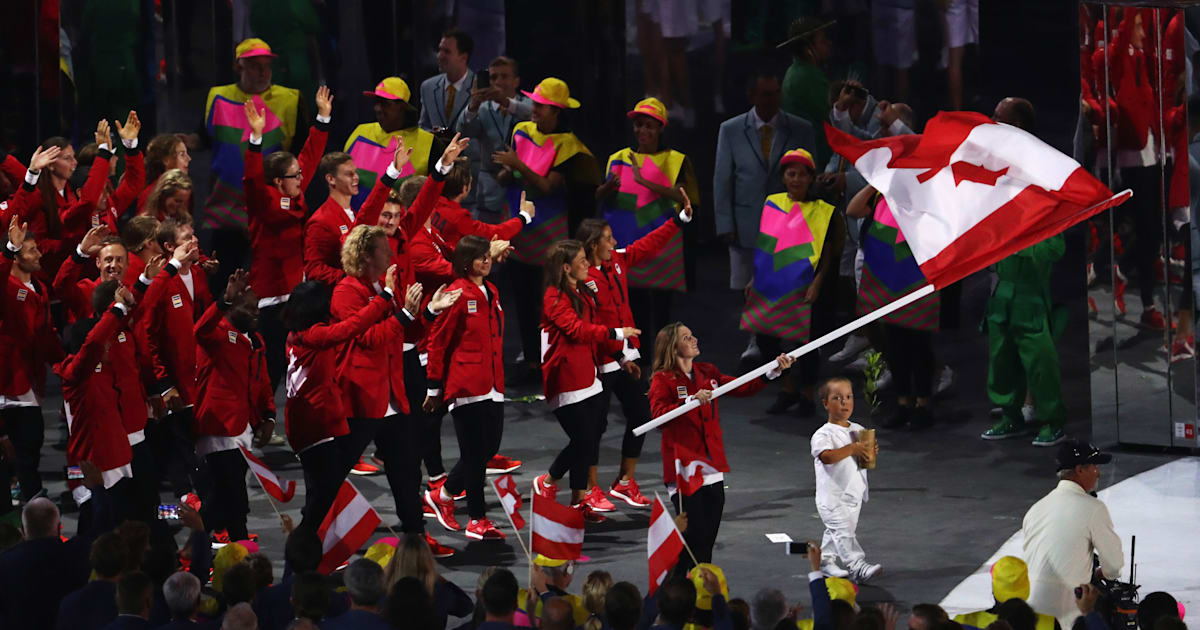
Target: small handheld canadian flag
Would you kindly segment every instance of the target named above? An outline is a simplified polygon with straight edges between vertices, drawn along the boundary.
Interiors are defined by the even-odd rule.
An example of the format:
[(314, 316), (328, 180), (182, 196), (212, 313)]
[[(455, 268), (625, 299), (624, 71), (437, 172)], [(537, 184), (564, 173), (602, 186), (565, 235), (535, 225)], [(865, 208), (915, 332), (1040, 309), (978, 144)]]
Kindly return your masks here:
[(276, 500), (284, 503), (289, 502), (295, 494), (296, 484), (294, 480), (289, 480), (286, 485), (282, 484), (277, 477), (266, 465), (243, 446), (239, 446), (248, 466), (258, 479), (266, 492)]
[(685, 543), (671, 516), (660, 498), (656, 493), (649, 527), (647, 545), (649, 572), (649, 593), (652, 595), (665, 579), (678, 560), (680, 554), (685, 548)]
[(493, 484), (505, 511), (511, 519), (514, 528), (518, 530), (523, 529), (526, 523), (520, 512), (523, 502), (511, 473), (493, 479)]

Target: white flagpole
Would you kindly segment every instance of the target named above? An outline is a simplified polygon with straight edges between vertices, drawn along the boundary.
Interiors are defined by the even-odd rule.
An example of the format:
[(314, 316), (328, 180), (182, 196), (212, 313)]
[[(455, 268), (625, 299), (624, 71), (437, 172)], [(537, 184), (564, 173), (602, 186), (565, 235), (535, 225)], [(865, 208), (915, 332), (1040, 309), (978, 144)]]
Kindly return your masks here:
[[(788, 353), (789, 357), (796, 358), (817, 350), (824, 345), (869, 323), (885, 316), (931, 294), (936, 290), (933, 285), (928, 284), (923, 287), (836, 329)], [(766, 374), (777, 367), (777, 361), (773, 360), (713, 390), (712, 399), (716, 399), (722, 395)], [(701, 403), (694, 399), (634, 429), (633, 434), (640, 436), (698, 407)]]
[[(493, 489), (501, 503), (501, 508), (507, 516), (514, 531), (515, 535), (523, 550), (527, 558), (532, 565), (532, 559), (529, 550), (526, 546), (524, 541), (510, 514), (504, 506), (502, 498), (496, 485), (497, 478), (493, 478), (491, 483), (489, 484)], [(532, 501), (532, 496), (530, 500)]]
[[(662, 501), (657, 490), (655, 492), (656, 499), (664, 508), (664, 515), (671, 521), (673, 528), (679, 536), (694, 565), (700, 564), (687, 543), (683, 533), (679, 531), (677, 526), (674, 520), (671, 516), (665, 505)], [(680, 513), (683, 514), (682, 505), (682, 495), (680, 495)], [(677, 488), (677, 493), (682, 491)]]

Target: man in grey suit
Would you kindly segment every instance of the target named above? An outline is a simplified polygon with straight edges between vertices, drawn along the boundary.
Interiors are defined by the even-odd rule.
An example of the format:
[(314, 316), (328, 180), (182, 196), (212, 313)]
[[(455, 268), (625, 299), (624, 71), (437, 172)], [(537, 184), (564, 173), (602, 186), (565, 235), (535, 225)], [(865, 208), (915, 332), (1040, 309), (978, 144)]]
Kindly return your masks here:
[(471, 145), (476, 146), (481, 156), (475, 187), (476, 193), (475, 219), (489, 223), (499, 223), (509, 218), (505, 190), (494, 178), (502, 168), (491, 160), (493, 151), (501, 150), (511, 143), (512, 132), (517, 123), (529, 119), (532, 111), (532, 101), (517, 91), (520, 82), (517, 61), (501, 55), (489, 64), (489, 85), (481, 85), (473, 90), (469, 104), (458, 120), (458, 132), (471, 139)]
[(779, 165), (780, 158), (788, 149), (803, 148), (811, 152), (815, 150), (814, 128), (810, 122), (780, 110), (781, 88), (779, 78), (773, 73), (758, 71), (751, 78), (747, 90), (752, 109), (722, 123), (719, 130), (714, 171), (714, 208), (717, 234), (729, 243), (730, 263), (730, 288), (742, 290), (752, 281), (755, 243), (758, 235), (762, 207), (767, 196), (784, 190)]
[[(475, 75), (469, 68), (470, 58), (474, 48), (473, 40), (466, 32), (452, 28), (444, 33), (438, 45), (437, 60), (441, 73), (422, 82), (419, 89), (421, 108), (418, 125), (423, 129), (434, 132), (440, 129), (449, 130), (451, 135), (457, 128), (458, 121), (468, 104), (475, 81)], [(472, 174), (477, 177), (480, 152), (473, 142), (464, 155), (472, 162)], [(475, 194), (472, 190), (461, 204), (468, 209), (473, 208), (475, 203)], [(442, 141), (450, 139), (443, 134)]]

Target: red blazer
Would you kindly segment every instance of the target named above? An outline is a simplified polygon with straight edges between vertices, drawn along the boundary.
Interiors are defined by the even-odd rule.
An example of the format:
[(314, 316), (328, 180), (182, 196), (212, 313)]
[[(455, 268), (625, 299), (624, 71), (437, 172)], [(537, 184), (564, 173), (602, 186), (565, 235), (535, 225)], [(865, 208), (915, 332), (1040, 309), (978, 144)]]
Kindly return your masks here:
[[(611, 328), (634, 327), (634, 319), (630, 308), (627, 275), (629, 269), (658, 254), (681, 227), (677, 216), (631, 244), (626, 248), (614, 250), (611, 259), (599, 267), (589, 266), (589, 285), (595, 293), (597, 306), (595, 321)], [(603, 342), (598, 352), (601, 364), (620, 360), (625, 342), (614, 340)], [(636, 336), (627, 340), (630, 348), (640, 348), (640, 343)]]
[(370, 326), (389, 317), (392, 310), (392, 302), (374, 296), (366, 306), (353, 316), (337, 323), (321, 323), (303, 331), (290, 333), (287, 338), (288, 368), (286, 379), (286, 430), (291, 448), (298, 453), (321, 440), (349, 433), (342, 393), (336, 382), (338, 372), (336, 356), (338, 346), (361, 334)]
[[(30, 233), (34, 236), (42, 253), (42, 271), (38, 275), (48, 282), (53, 279), (62, 263), (90, 227), (87, 218), (94, 212), (96, 204), (107, 183), (108, 160), (98, 155), (89, 172), (85, 184), (78, 194), (68, 184), (60, 195), (55, 195), (57, 212), (62, 225), (58, 234), (50, 234), (40, 189), (24, 184), (10, 202), (10, 207), (2, 218), (6, 221), (15, 213), (29, 224)], [(50, 177), (44, 171), (41, 176)]]
[(226, 320), (222, 309), (215, 303), (209, 306), (193, 328), (198, 346), (197, 361), (198, 402), (194, 416), (193, 432), (197, 436), (238, 436), (244, 432), (248, 424), (257, 428), (264, 418), (275, 418), (274, 395), (267, 372), (263, 339), (257, 332), (248, 337), (239, 332)]
[(504, 392), (503, 338), (504, 316), (496, 286), (485, 280), (487, 295), (470, 279), (460, 277), (449, 286), (447, 290), (463, 289), (456, 303), (437, 317), (429, 334), (427, 374), (430, 389), (442, 390), (443, 401), (452, 402), (456, 399), (485, 395), (493, 389), (500, 393)]
[(54, 278), (52, 287), (55, 295), (62, 301), (65, 308), (67, 324), (80, 320), (89, 319), (94, 314), (90, 301), (97, 279), (84, 277), (87, 267), (87, 262), (92, 259), (80, 257), (77, 251), (72, 251), (71, 255), (63, 262)]
[[(64, 357), (59, 339), (50, 320), (48, 287), (36, 277), (32, 278), (33, 290), (7, 272), (3, 277), (4, 293), (0, 300), (0, 395), (11, 397), (23, 395), (31, 389), (40, 397), (45, 393), (45, 366), (59, 362)], [(14, 256), (4, 244), (0, 249), (11, 271)]]
[[(405, 339), (405, 325), (411, 321), (400, 311), (395, 317), (389, 317), (371, 325), (362, 332), (347, 341), (338, 351), (338, 365), (339, 381), (346, 410), (351, 418), (383, 418), (391, 400), (395, 400), (404, 414), (409, 413), (403, 375), (403, 346)], [(362, 310), (378, 292), (361, 278), (348, 276), (342, 279), (333, 291), (330, 313), (333, 323), (348, 320)]]
[(453, 249), (462, 237), (469, 234), (477, 235), (490, 240), (493, 236), (502, 240), (510, 240), (519, 233), (524, 225), (524, 217), (517, 216), (499, 224), (489, 224), (472, 219), (470, 213), (458, 203), (444, 197), (439, 197), (431, 224), (441, 235), (446, 243)]
[(286, 296), (304, 279), (304, 260), (296, 252), (302, 252), (304, 222), (308, 212), (303, 194), (315, 175), (326, 144), (329, 124), (319, 122), (312, 126), (298, 158), (301, 175), (301, 195), (297, 197), (286, 197), (274, 186), (265, 181), (261, 144), (248, 144), (244, 156), (245, 171), (243, 180), (251, 241), (252, 263), (250, 269), (250, 284), (261, 299)]
[(195, 297), (190, 296), (184, 283), (173, 264), (168, 263), (163, 268), (170, 276), (161, 295), (153, 302), (145, 298), (148, 313), (138, 322), (145, 334), (157, 384), (151, 395), (160, 395), (171, 387), (176, 387), (185, 405), (196, 403), (196, 340), (194, 328), (197, 317), (213, 301), (204, 272), (196, 264), (191, 267)]
[(580, 401), (603, 391), (597, 376), (597, 354), (601, 343), (615, 339), (616, 332), (611, 328), (595, 323), (595, 301), (590, 291), (579, 292), (584, 307), (582, 314), (576, 313), (567, 295), (556, 287), (547, 287), (543, 298), (542, 331), (542, 368), (544, 393), (551, 410)]
[(396, 181), (383, 174), (379, 185), (374, 186), (352, 221), (344, 210), (331, 198), (327, 199), (305, 223), (303, 257), (306, 280), (316, 280), (333, 287), (345, 276), (341, 268), (340, 248), (350, 230), (359, 225), (375, 225), (388, 193)]
[[(702, 405), (664, 425), (661, 430), (661, 447), (664, 484), (675, 484), (675, 461), (674, 446), (678, 444), (698, 455), (704, 456), (709, 464), (721, 472), (730, 472), (724, 450), (717, 398), (707, 405)], [(693, 362), (693, 379), (675, 369), (657, 372), (652, 376), (648, 396), (653, 417), (657, 417), (679, 406), (701, 389), (711, 390), (735, 378), (723, 374), (711, 363)], [(766, 380), (759, 377), (732, 391), (728, 395), (740, 397), (751, 396), (765, 387)]]
[[(144, 158), (140, 146), (126, 151), (126, 169), (117, 188), (113, 189), (109, 181), (105, 179), (103, 192), (107, 194), (107, 208), (101, 209), (96, 205), (89, 216), (86, 212), (78, 210), (71, 216), (69, 229), (78, 224), (84, 227), (83, 233), (78, 235), (80, 239), (87, 229), (103, 224), (107, 226), (113, 235), (117, 234), (120, 217), (135, 204), (139, 191), (143, 189), (145, 175)], [(108, 152), (100, 152), (96, 160), (104, 159), (110, 165), (112, 154)], [(64, 218), (64, 226), (68, 223)]]
[(435, 230), (423, 228), (412, 235), (409, 251), (416, 279), (422, 283), (425, 295), (431, 295), (439, 286), (452, 284), (456, 278), (450, 260), (453, 250)]
[(55, 370), (62, 380), (64, 408), (69, 431), (67, 450), (67, 464), (74, 465), (86, 459), (102, 470), (112, 470), (131, 463), (132, 454), (126, 429), (121, 421), (122, 414), (116, 366), (109, 360), (107, 349), (116, 339), (125, 316), (119, 308), (114, 307), (103, 315), (87, 336), (80, 350), (60, 363)]

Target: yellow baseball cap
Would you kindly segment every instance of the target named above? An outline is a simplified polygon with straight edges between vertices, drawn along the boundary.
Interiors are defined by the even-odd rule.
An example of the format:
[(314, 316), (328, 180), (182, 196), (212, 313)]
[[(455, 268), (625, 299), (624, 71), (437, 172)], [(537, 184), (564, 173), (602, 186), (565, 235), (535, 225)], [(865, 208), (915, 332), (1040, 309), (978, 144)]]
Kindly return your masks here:
[(633, 118), (637, 115), (645, 115), (660, 121), (665, 127), (668, 123), (668, 116), (666, 108), (661, 101), (653, 97), (649, 97), (638, 102), (633, 109), (627, 113), (627, 118)]
[(996, 602), (1004, 602), (1013, 598), (1027, 600), (1030, 594), (1030, 584), (1027, 566), (1023, 560), (1014, 556), (1004, 556), (995, 562), (991, 569), (993, 594)]
[(373, 91), (364, 91), (363, 94), (369, 96), (374, 96), (388, 100), (397, 100), (403, 102), (411, 108), (411, 91), (408, 85), (404, 79), (397, 77), (387, 77), (378, 83)]
[(278, 55), (273, 54), (270, 47), (264, 40), (257, 38), (248, 38), (239, 43), (235, 50), (235, 58), (239, 59), (264, 56), (271, 57), (275, 57)]
[(567, 564), (570, 560), (562, 559), (558, 559), (550, 558), (539, 553), (535, 557), (533, 563), (538, 566), (549, 567), (559, 567)]
[(550, 77), (540, 82), (532, 92), (522, 90), (522, 93), (538, 103), (554, 106), (563, 109), (575, 109), (580, 107), (580, 102), (569, 95), (569, 88), (565, 82), (558, 78)]
[(689, 576), (695, 587), (697, 595), (696, 604), (696, 608), (704, 610), (712, 610), (712, 594), (705, 590), (702, 569), (707, 569), (713, 572), (718, 580), (720, 587), (721, 593), (728, 602), (729, 596), (729, 591), (725, 577), (722, 570), (716, 565), (709, 563), (700, 563), (689, 572)]

